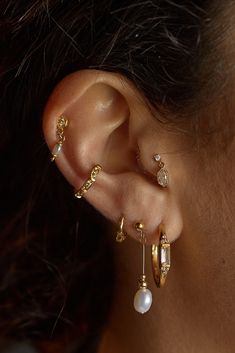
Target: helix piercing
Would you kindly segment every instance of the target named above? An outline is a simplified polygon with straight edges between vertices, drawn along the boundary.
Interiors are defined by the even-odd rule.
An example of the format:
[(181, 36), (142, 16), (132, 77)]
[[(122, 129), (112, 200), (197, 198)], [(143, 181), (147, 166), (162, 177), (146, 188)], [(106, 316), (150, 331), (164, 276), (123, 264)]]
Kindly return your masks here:
[(56, 134), (57, 142), (54, 147), (51, 153), (52, 157), (51, 158), (51, 162), (52, 162), (56, 159), (62, 148), (63, 142), (65, 141), (64, 130), (68, 125), (68, 120), (65, 116), (61, 115), (58, 119), (56, 127)]
[(77, 198), (81, 199), (84, 195), (90, 188), (96, 180), (97, 176), (102, 169), (103, 168), (99, 165), (96, 165), (92, 170), (90, 174), (90, 176), (84, 183), (81, 188), (76, 191), (74, 195)]

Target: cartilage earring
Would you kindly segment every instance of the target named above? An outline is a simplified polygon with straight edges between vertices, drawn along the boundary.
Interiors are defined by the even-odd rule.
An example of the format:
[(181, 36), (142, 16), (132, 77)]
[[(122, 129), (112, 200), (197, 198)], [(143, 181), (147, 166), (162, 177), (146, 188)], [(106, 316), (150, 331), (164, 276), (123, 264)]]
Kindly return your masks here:
[(117, 231), (116, 237), (116, 241), (120, 243), (124, 241), (126, 238), (126, 232), (125, 234), (123, 227), (124, 229), (124, 217), (122, 217), (120, 221), (118, 230)]
[(157, 179), (158, 184), (163, 187), (167, 187), (169, 183), (169, 174), (166, 168), (165, 169), (165, 164), (162, 162), (161, 157), (159, 154), (155, 154), (153, 157), (153, 159), (157, 162), (160, 169), (157, 173), (156, 177)]
[(153, 276), (156, 284), (158, 288), (162, 287), (165, 283), (167, 275), (171, 265), (170, 258), (170, 243), (167, 238), (163, 224), (162, 223), (159, 227), (160, 236), (159, 243), (158, 245), (154, 244), (152, 246), (152, 264)]
[(90, 176), (84, 183), (80, 189), (75, 192), (75, 197), (81, 199), (84, 195), (90, 188), (96, 180), (97, 176), (102, 169), (103, 168), (99, 165), (96, 165), (92, 170)]
[(58, 119), (58, 120), (56, 128), (56, 134), (57, 142), (54, 147), (51, 153), (52, 155), (51, 160), (52, 162), (56, 159), (62, 148), (63, 142), (65, 141), (64, 130), (68, 125), (68, 120), (65, 116), (61, 115)]
[(147, 288), (146, 276), (145, 271), (145, 243), (146, 241), (144, 231), (144, 225), (141, 223), (135, 223), (135, 228), (140, 235), (140, 239), (142, 244), (142, 273), (139, 277), (139, 279), (138, 284), (139, 288), (135, 295), (134, 300), (134, 307), (136, 311), (142, 314), (146, 313), (150, 308), (152, 304), (152, 295), (151, 291)]

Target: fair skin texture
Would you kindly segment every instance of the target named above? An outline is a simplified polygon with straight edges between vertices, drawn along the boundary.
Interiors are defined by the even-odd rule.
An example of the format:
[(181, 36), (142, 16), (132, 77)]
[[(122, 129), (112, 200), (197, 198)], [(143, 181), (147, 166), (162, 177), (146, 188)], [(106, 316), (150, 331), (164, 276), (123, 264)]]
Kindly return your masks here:
[[(203, 137), (210, 131), (209, 117), (213, 117), (213, 128), (222, 119), (224, 127), (224, 110), (211, 107), (211, 111), (203, 112), (199, 121), (199, 138), (195, 136), (194, 130), (190, 130), (189, 123), (183, 123), (169, 128), (153, 117), (146, 102), (141, 94), (129, 81), (117, 74), (91, 70), (84, 70), (70, 75), (60, 82), (49, 99), (44, 113), (43, 127), (46, 141), (51, 151), (56, 141), (56, 121), (62, 113), (69, 119), (69, 125), (66, 131), (66, 139), (61, 153), (56, 160), (56, 165), (73, 188), (79, 189), (90, 173), (91, 168), (97, 163), (104, 167), (96, 182), (84, 198), (114, 224), (118, 223), (121, 215), (125, 215), (125, 229), (129, 236), (125, 242), (115, 247), (117, 266), (117, 279), (114, 302), (107, 328), (102, 341), (99, 353), (155, 352), (168, 353), (231, 353), (235, 344), (234, 332), (235, 318), (235, 306), (232, 300), (235, 290), (233, 257), (235, 253), (235, 243), (232, 238), (235, 225), (232, 215), (235, 211), (233, 178), (234, 168), (232, 161), (235, 147), (232, 139), (234, 130), (233, 122), (229, 121), (230, 129), (217, 129), (205, 145)], [(133, 224), (141, 220), (145, 225), (149, 256), (149, 244), (158, 243), (158, 225), (164, 222), (168, 239), (172, 242), (172, 265), (165, 288), (157, 289), (152, 279), (150, 257), (146, 259), (148, 285), (153, 294), (153, 304), (150, 311), (143, 316), (133, 310), (133, 297), (137, 289), (137, 282), (141, 266), (141, 249)], [(145, 171), (152, 175), (156, 174), (157, 166), (152, 157), (157, 153), (161, 155), (170, 176), (170, 183), (168, 189), (163, 189), (147, 175)], [(138, 150), (140, 151), (141, 165), (137, 161)], [(228, 132), (232, 142), (226, 145)], [(110, 236), (115, 237), (115, 227)]]

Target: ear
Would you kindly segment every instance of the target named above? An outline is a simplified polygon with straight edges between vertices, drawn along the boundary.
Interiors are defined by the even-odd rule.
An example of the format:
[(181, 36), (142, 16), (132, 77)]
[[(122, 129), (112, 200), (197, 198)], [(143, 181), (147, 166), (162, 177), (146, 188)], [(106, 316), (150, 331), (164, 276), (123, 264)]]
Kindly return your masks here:
[(156, 174), (157, 166), (152, 157), (157, 152), (163, 152), (166, 167), (171, 175), (171, 161), (166, 155), (167, 141), (163, 137), (163, 131), (154, 118), (145, 99), (130, 81), (118, 74), (93, 70), (84, 70), (70, 74), (60, 82), (50, 97), (44, 113), (43, 122), (43, 127), (45, 138), (50, 150), (56, 145), (56, 127), (59, 115), (63, 115), (68, 119), (69, 123), (65, 130), (65, 139), (62, 149), (55, 162), (62, 173), (74, 189), (79, 189), (90, 175), (92, 168), (98, 164), (102, 166), (102, 170), (97, 177), (96, 181), (84, 196), (95, 208), (111, 221), (118, 223), (122, 215), (125, 219), (124, 227), (126, 232), (133, 237), (138, 237), (133, 226), (136, 222), (144, 222), (146, 234), (148, 243), (157, 242), (157, 230), (160, 223), (164, 223), (168, 237), (172, 242), (180, 235), (182, 228), (182, 221), (178, 203), (173, 188), (174, 188), (171, 176), (169, 188), (162, 188), (152, 176)]

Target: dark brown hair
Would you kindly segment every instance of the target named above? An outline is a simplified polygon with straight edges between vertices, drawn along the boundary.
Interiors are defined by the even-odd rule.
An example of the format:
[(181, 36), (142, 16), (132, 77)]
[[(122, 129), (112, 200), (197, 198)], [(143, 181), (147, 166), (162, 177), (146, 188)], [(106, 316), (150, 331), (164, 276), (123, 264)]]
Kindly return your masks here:
[[(179, 112), (192, 105), (203, 86), (200, 61), (207, 60), (210, 55), (210, 47), (205, 45), (206, 30), (214, 25), (209, 16), (208, 2), (212, 8), (214, 1), (197, 0), (193, 1), (155, 0), (151, 1), (71, 0), (1, 0), (0, 39), (0, 152), (1, 159), (0, 188), (1, 211), (0, 217), (0, 331), (3, 338), (18, 339), (46, 340), (52, 337), (56, 340), (64, 337), (71, 341), (68, 351), (85, 352), (94, 352), (99, 336), (108, 314), (112, 296), (114, 271), (112, 250), (108, 240), (105, 221), (86, 202), (73, 199), (73, 191), (49, 160), (49, 152), (43, 138), (41, 116), (50, 92), (64, 76), (76, 70), (91, 68), (118, 72), (129, 78), (146, 97), (149, 103), (157, 109), (162, 107)], [(76, 331), (74, 339), (69, 336)]]

